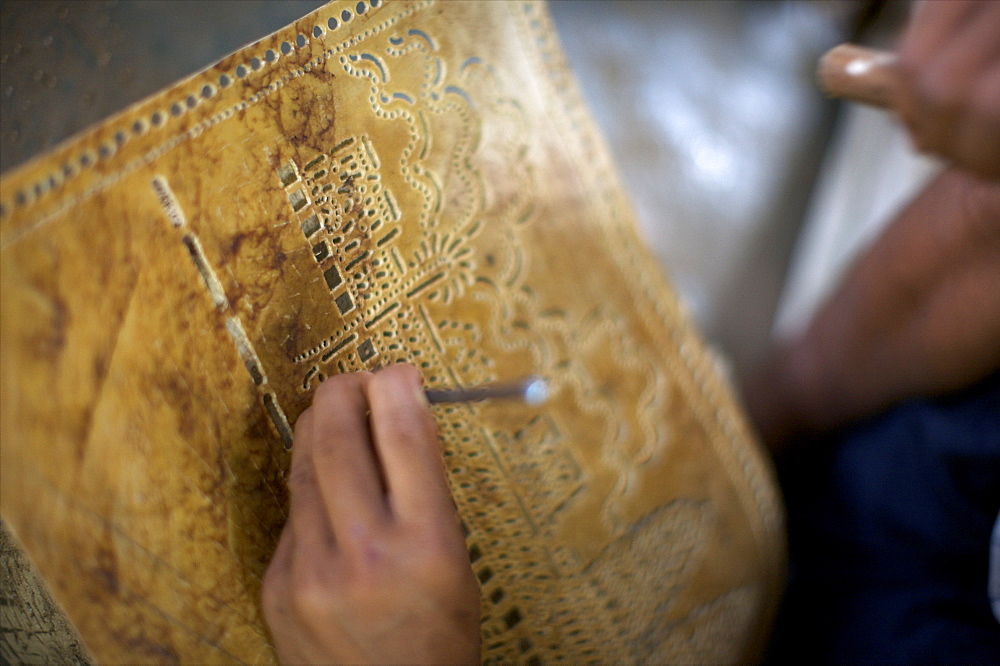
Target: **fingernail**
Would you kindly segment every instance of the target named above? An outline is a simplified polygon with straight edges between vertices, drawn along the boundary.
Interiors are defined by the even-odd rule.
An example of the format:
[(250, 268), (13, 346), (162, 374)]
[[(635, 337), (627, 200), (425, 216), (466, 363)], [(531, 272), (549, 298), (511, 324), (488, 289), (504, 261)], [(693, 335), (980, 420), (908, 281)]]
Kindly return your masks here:
[(429, 408), (430, 403), (423, 387), (423, 376), (415, 367), (409, 366), (412, 370), (411, 374), (414, 387), (420, 404)]
[(406, 374), (409, 376), (408, 379), (416, 394), (419, 403), (426, 406), (430, 405), (423, 387), (423, 377), (421, 372), (414, 366), (407, 364), (403, 364), (406, 369)]

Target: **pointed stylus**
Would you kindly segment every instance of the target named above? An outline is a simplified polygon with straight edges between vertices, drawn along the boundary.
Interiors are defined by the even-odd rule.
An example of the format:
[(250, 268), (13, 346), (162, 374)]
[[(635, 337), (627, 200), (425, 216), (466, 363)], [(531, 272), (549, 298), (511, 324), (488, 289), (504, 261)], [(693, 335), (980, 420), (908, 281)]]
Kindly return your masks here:
[(540, 405), (548, 399), (548, 386), (546, 380), (540, 377), (532, 376), (515, 382), (491, 384), (461, 388), (429, 388), (424, 390), (429, 402), (433, 404), (446, 403), (479, 401), (493, 399), (519, 399), (530, 405)]

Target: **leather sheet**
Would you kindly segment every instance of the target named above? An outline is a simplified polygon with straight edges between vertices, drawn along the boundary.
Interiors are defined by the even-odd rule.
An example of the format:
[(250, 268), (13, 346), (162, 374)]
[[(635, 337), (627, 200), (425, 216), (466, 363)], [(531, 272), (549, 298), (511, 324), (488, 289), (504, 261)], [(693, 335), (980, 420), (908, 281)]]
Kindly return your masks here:
[(482, 586), (483, 656), (488, 661), (733, 661), (757, 656), (779, 591), (783, 561), (782, 513), (771, 472), (723, 380), (641, 241), (605, 148), (586, 113), (541, 3), (364, 1), (332, 3), (3, 176), (1, 189), (0, 510), (99, 661), (268, 662), (275, 658), (259, 608), (260, 581), (287, 514), (286, 472), (293, 425), (324, 376), (407, 360), (422, 369), (427, 385), (466, 385), (538, 374), (549, 378), (552, 398), (543, 407), (485, 403), (436, 407), (450, 481), (465, 526), (471, 561)]

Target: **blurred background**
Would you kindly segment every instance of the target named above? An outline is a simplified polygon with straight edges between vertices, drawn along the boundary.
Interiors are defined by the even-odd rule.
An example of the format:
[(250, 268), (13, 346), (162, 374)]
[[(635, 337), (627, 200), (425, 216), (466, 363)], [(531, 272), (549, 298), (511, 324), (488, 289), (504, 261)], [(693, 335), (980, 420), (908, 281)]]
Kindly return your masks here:
[[(848, 39), (888, 48), (906, 16), (909, 3), (880, 0), (845, 0), (742, 2), (727, 1), (555, 0), (549, 7), (581, 90), (610, 146), (645, 237), (704, 334), (737, 377), (745, 375), (762, 356), (773, 337), (793, 335), (851, 259), (937, 166), (908, 152), (905, 138), (886, 113), (837, 105), (820, 94), (814, 83), (815, 62), (826, 49)], [(1, 0), (0, 15), (0, 170), (6, 171), (86, 127), (296, 19), (323, 3), (313, 0), (259, 1), (49, 1)], [(8, 660), (16, 638), (15, 598), (0, 604), (0, 656)], [(13, 590), (18, 554), (5, 535), (0, 543), (0, 588)]]

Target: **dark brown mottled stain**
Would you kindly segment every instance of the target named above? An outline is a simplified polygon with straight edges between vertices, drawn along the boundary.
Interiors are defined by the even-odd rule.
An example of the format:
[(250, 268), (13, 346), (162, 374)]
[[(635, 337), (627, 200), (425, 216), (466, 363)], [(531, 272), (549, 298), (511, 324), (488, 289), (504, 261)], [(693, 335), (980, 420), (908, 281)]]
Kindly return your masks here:
[(298, 318), (297, 313), (293, 313), (294, 325), (282, 330), (285, 336), (281, 346), (284, 356), (290, 361), (299, 353), (300, 347), (300, 341), (299, 343), (300, 334), (304, 332)]
[(186, 440), (194, 440), (196, 433), (192, 419), (186, 416), (193, 413), (199, 407), (193, 403), (194, 397), (189, 384), (176, 372), (163, 371), (155, 376), (155, 385), (163, 401), (173, 406), (178, 416), (177, 422), (179, 435)]
[[(335, 105), (332, 98), (301, 100), (299, 95), (308, 94), (297, 90), (293, 92), (289, 90), (290, 103), (296, 108), (293, 117), (297, 126), (289, 127), (282, 123), (285, 138), (292, 146), (310, 149), (314, 149), (317, 140), (324, 141), (332, 140), (335, 123)], [(307, 75), (319, 79), (328, 88), (333, 85), (334, 75), (321, 68), (314, 68)], [(324, 88), (320, 87), (312, 87), (313, 90)]]
[(286, 255), (283, 252), (277, 251), (271, 255), (271, 268), (283, 274), (283, 266), (286, 259)]
[(95, 552), (95, 561), (93, 567), (93, 572), (96, 580), (99, 581), (108, 592), (113, 595), (118, 595), (120, 591), (120, 582), (118, 576), (118, 570), (117, 559), (114, 553), (110, 548), (104, 547), (100, 547)]
[(121, 631), (111, 631), (117, 644), (127, 649), (128, 654), (135, 656), (137, 662), (144, 662), (166, 664), (179, 664), (182, 660), (174, 647), (151, 638), (138, 626), (132, 625), (129, 632)]
[[(234, 233), (219, 245), (218, 264), (212, 263), (217, 274), (225, 276), (227, 266), (238, 266), (241, 255), (244, 261), (260, 261), (261, 270), (257, 275), (257, 282), (242, 280), (237, 284), (227, 285), (227, 296), (230, 303), (234, 305), (247, 297), (256, 309), (264, 309), (275, 294), (274, 285), (282, 283), (285, 272), (286, 255), (278, 249), (281, 240), (275, 238), (266, 227)], [(247, 325), (248, 321), (244, 319), (243, 324)], [(249, 313), (240, 313), (245, 317)]]
[[(235, 261), (242, 251), (254, 252), (261, 246), (273, 245), (277, 243), (277, 239), (264, 228), (240, 231), (234, 233), (221, 243), (219, 260), (220, 268)], [(284, 253), (277, 252), (272, 255), (271, 269), (281, 269), (281, 263), (284, 259)]]
[[(325, 141), (333, 139), (333, 135), (336, 117), (334, 101), (332, 97), (325, 99), (323, 104), (310, 107), (311, 114), (309, 118), (311, 122), (314, 135), (313, 140), (317, 138)], [(323, 79), (328, 90), (333, 90), (335, 75), (325, 71), (321, 71), (316, 74), (317, 78)], [(321, 112), (322, 116), (317, 118), (317, 111)]]
[(239, 232), (230, 237), (223, 250), (222, 259), (224, 263), (229, 259), (236, 256), (239, 252), (240, 248), (251, 232)]

